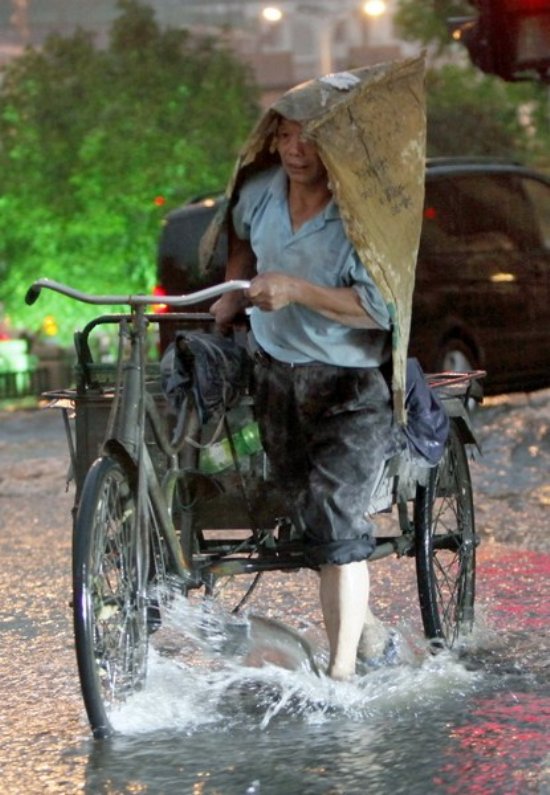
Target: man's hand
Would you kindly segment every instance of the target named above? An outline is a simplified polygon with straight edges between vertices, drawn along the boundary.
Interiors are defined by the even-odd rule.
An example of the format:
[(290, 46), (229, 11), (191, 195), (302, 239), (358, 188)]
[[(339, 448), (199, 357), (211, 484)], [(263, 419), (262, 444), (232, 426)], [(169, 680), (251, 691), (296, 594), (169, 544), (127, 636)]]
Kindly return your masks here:
[(347, 326), (356, 328), (381, 329), (378, 323), (365, 311), (355, 290), (348, 287), (329, 287), (312, 283), (306, 280), (280, 272), (274, 271), (258, 275), (252, 280), (247, 293), (251, 303), (264, 311), (276, 311), (285, 307), (292, 303), (299, 304), (330, 319)]
[(264, 311), (275, 311), (285, 307), (293, 301), (293, 292), (295, 287), (296, 279), (279, 272), (269, 272), (257, 276), (253, 279), (247, 292), (251, 303)]

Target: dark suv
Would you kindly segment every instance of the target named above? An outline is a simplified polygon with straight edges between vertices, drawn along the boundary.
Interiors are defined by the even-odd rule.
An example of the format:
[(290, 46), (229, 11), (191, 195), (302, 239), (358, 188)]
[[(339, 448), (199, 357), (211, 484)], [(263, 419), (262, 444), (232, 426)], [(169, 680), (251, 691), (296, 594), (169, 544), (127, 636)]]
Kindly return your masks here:
[[(413, 303), (410, 354), (417, 357), (426, 371), (486, 369), (485, 392), (489, 394), (538, 388), (550, 384), (550, 177), (514, 163), (483, 159), (450, 158), (428, 160), (426, 171), (426, 197)], [(190, 291), (206, 284), (198, 270), (198, 243), (219, 204), (219, 199), (206, 199), (185, 206), (168, 214), (159, 243), (158, 262), (159, 286), (170, 294)], [(216, 281), (223, 280), (227, 241), (221, 238), (215, 255)]]

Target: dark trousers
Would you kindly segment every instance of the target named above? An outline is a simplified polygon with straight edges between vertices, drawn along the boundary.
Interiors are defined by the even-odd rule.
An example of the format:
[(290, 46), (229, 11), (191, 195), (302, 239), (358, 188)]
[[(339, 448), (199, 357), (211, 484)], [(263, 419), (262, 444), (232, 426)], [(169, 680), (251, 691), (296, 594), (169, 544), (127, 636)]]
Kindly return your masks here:
[(390, 390), (380, 368), (359, 369), (317, 364), (291, 366), (260, 355), (255, 366), (255, 400), (262, 439), (277, 484), (289, 504), (291, 516), (303, 534), (308, 562), (315, 566), (327, 563), (342, 564), (367, 559), (375, 548), (373, 525), (366, 513), (381, 467), (389, 448), (392, 431), (392, 411)]

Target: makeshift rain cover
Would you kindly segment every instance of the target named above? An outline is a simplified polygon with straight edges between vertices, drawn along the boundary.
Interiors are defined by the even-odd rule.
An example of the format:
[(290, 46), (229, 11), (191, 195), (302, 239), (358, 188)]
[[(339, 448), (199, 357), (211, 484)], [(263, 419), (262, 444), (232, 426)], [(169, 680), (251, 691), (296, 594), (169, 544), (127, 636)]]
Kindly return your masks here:
[(288, 91), (269, 108), (253, 130), (238, 159), (235, 170), (226, 191), (227, 203), (204, 236), (201, 247), (202, 266), (206, 271), (217, 238), (240, 184), (251, 173), (279, 161), (272, 143), (279, 115), (303, 123), (304, 136), (314, 141), (327, 170), (331, 187), (340, 210), (346, 233), (364, 265), (368, 268), (386, 303), (392, 318), (393, 394), (396, 419), (405, 423), (406, 365), (416, 261), (421, 228), (424, 194), (426, 125), (424, 83), (424, 56), (337, 73), (306, 82)]

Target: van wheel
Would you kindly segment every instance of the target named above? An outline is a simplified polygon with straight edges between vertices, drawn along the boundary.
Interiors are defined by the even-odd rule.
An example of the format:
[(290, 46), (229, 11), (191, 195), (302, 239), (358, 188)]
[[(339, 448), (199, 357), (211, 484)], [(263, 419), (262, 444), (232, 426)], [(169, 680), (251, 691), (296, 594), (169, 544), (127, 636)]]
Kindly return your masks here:
[(449, 340), (444, 346), (439, 356), (440, 365), (440, 369), (444, 371), (462, 372), (466, 372), (478, 369), (476, 362), (476, 358), (469, 346), (460, 340)]

